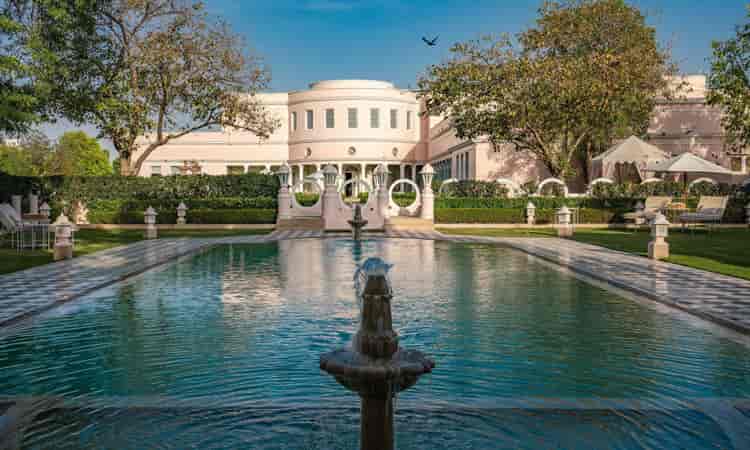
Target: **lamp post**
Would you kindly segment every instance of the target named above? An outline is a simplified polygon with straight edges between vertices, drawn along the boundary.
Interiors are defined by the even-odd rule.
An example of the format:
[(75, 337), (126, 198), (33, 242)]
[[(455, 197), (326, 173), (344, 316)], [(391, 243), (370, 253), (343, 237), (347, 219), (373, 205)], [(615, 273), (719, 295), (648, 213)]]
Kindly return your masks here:
[(64, 259), (71, 259), (73, 255), (72, 230), (72, 224), (64, 214), (61, 214), (53, 224), (55, 232), (55, 239), (53, 257), (54, 261), (58, 261)]
[(534, 204), (530, 201), (529, 201), (526, 206), (526, 217), (527, 225), (534, 225), (535, 223), (535, 212), (536, 208)]
[(278, 221), (291, 219), (291, 197), (289, 189), (289, 184), (291, 169), (285, 162), (279, 169), (277, 173), (280, 184), (280, 189), (278, 195)]
[(178, 205), (177, 210), (177, 225), (185, 225), (186, 223), (186, 213), (188, 208), (187, 207), (184, 203), (185, 202), (182, 202)]
[(421, 172), (422, 182), (423, 183), (422, 194), (421, 219), (432, 221), (434, 220), (434, 194), (431, 186), (435, 172), (432, 166), (428, 163), (423, 168)]
[(156, 219), (157, 213), (150, 205), (144, 213), (144, 220), (146, 225), (145, 238), (148, 239), (156, 239), (157, 237)]
[(567, 206), (563, 205), (556, 213), (557, 221), (557, 233), (559, 237), (569, 237), (573, 235), (573, 228), (571, 222), (571, 216), (572, 214), (570, 210)]
[(669, 245), (665, 240), (668, 235), (668, 231), (670, 224), (669, 222), (663, 214), (657, 213), (651, 223), (651, 235), (653, 239), (648, 243), (648, 254), (650, 259), (659, 260), (664, 259), (669, 257)]

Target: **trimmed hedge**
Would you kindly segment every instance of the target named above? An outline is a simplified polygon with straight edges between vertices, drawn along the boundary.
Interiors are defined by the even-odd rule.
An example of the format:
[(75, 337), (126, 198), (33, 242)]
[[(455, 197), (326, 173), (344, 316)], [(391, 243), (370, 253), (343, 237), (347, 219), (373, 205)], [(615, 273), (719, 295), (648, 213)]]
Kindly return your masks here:
[(47, 201), (63, 203), (71, 203), (75, 201), (110, 200), (114, 199), (162, 202), (179, 201), (185, 199), (214, 199), (231, 197), (244, 198), (276, 198), (279, 187), (277, 177), (255, 173), (217, 176), (201, 175), (154, 177), (127, 177), (117, 176), (95, 177), (17, 177), (0, 173), (0, 202), (9, 201), (11, 195), (18, 194), (25, 195), (32, 191), (36, 192)]
[(537, 209), (558, 209), (564, 205), (570, 207), (586, 208), (627, 209), (632, 210), (639, 199), (620, 198), (604, 199), (585, 197), (566, 198), (562, 197), (527, 197), (505, 198), (458, 198), (439, 196), (435, 202), (435, 208), (510, 208), (525, 209), (529, 201), (533, 203)]
[[(435, 222), (440, 223), (495, 224), (497, 223), (518, 224), (526, 223), (525, 209), (517, 208), (437, 208), (435, 212)], [(622, 221), (622, 210), (581, 208), (579, 212), (580, 223), (616, 223)], [(554, 223), (555, 209), (536, 209), (535, 214), (536, 224), (549, 224)]]
[[(196, 209), (187, 211), (187, 224), (272, 224), (276, 222), (276, 209)], [(114, 211), (98, 210), (89, 212), (88, 221), (93, 224), (144, 224), (144, 212), (135, 210), (127, 211), (118, 210)], [(175, 210), (157, 210), (157, 224), (175, 224), (177, 219)]]

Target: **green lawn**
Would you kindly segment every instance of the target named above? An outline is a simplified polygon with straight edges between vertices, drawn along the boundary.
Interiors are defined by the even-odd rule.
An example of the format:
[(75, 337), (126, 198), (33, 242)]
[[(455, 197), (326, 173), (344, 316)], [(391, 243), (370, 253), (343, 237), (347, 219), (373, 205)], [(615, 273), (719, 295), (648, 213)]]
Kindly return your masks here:
[[(671, 255), (668, 261), (673, 263), (746, 279), (750, 279), (750, 229), (723, 229), (709, 233), (704, 230), (697, 230), (693, 232), (684, 232), (677, 230), (671, 230), (668, 239)], [(622, 230), (577, 228), (573, 240), (597, 245), (646, 257), (650, 235), (648, 231), (631, 232)], [(470, 229), (439, 229), (443, 233), (452, 234), (508, 237), (534, 237), (555, 236), (554, 230), (550, 229), (529, 230), (521, 229)]]
[[(76, 243), (73, 256), (80, 256), (122, 245), (138, 241), (143, 239), (143, 230), (81, 230), (75, 234)], [(0, 249), (0, 274), (13, 272), (52, 262), (52, 250), (26, 250), (20, 253), (6, 246)], [(164, 230), (159, 232), (159, 236), (163, 238), (174, 237), (219, 237), (241, 235), (265, 234), (271, 231), (269, 230)]]

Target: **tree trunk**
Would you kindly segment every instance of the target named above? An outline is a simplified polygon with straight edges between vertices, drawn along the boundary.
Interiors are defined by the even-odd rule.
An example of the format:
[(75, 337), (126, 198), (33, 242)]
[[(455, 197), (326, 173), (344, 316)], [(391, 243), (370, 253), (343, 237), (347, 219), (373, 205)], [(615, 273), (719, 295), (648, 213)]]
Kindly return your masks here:
[(123, 176), (129, 176), (132, 174), (131, 171), (131, 158), (129, 157), (125, 158), (127, 157), (120, 156), (120, 174)]

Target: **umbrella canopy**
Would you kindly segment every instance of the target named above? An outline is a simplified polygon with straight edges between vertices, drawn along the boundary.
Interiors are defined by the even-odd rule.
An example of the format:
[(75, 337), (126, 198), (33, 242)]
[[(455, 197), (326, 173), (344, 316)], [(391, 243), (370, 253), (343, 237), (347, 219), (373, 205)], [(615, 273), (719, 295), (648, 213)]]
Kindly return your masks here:
[(601, 167), (601, 177), (614, 178), (615, 169), (618, 164), (633, 164), (638, 172), (638, 175), (643, 178), (642, 173), (646, 168), (648, 164), (656, 163), (669, 159), (670, 155), (657, 147), (642, 140), (635, 136), (632, 136), (627, 139), (615, 145), (605, 152), (592, 159), (592, 163)]
[(702, 173), (709, 174), (732, 175), (731, 171), (723, 167), (699, 157), (693, 154), (688, 152), (669, 159), (668, 160), (648, 165), (647, 170), (655, 172), (678, 173)]

